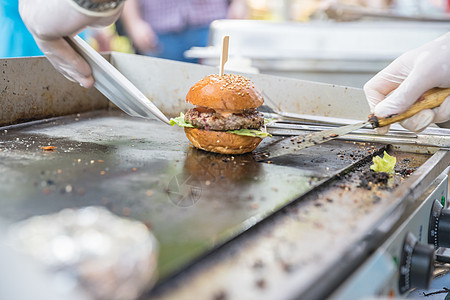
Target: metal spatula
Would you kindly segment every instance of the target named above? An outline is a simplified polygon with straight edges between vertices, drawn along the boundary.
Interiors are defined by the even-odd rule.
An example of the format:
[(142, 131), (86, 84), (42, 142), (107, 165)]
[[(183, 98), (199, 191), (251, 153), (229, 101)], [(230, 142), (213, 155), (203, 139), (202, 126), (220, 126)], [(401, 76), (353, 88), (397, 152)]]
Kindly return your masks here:
[(96, 51), (78, 36), (72, 37), (65, 37), (65, 39), (89, 64), (92, 70), (95, 81), (94, 86), (113, 103), (129, 115), (139, 117), (148, 118), (153, 115), (169, 125), (169, 121), (165, 115), (141, 92), (123, 75)]
[(326, 130), (315, 133), (288, 138), (270, 147), (270, 158), (272, 158), (288, 154), (292, 154), (304, 149), (333, 139), (344, 135), (368, 125), (372, 125), (373, 128), (382, 127), (407, 119), (423, 109), (429, 109), (434, 108), (442, 104), (446, 97), (450, 95), (450, 88), (443, 89), (441, 88), (433, 88), (428, 91), (414, 104), (406, 111), (401, 114), (383, 118), (378, 118), (374, 115), (370, 115), (368, 120), (363, 122)]

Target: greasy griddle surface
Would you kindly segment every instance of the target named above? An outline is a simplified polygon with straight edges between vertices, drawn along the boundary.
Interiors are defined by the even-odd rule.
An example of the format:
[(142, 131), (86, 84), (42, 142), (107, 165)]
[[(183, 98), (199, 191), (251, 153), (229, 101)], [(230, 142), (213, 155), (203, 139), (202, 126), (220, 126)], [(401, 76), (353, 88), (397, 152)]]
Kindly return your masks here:
[[(252, 154), (237, 156), (224, 156), (197, 150), (189, 146), (183, 130), (154, 121), (128, 117), (118, 112), (99, 111), (75, 116), (70, 116), (38, 124), (1, 130), (0, 157), (0, 217), (13, 222), (35, 215), (51, 213), (65, 208), (92, 205), (105, 206), (116, 214), (140, 220), (152, 229), (160, 244), (159, 274), (162, 279), (175, 273), (190, 262), (227, 240), (237, 235), (272, 213), (339, 172), (382, 148), (382, 146), (334, 141), (306, 149), (295, 156), (286, 156), (269, 163), (256, 162)], [(56, 146), (53, 151), (45, 151), (42, 146)]]

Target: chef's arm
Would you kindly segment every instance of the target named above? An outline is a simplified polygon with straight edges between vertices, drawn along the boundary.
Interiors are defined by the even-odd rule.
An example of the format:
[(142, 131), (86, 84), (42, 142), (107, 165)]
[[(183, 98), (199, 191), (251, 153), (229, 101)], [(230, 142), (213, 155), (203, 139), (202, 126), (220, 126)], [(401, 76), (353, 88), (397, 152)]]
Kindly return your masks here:
[(131, 40), (134, 46), (141, 54), (145, 54), (151, 51), (156, 48), (158, 42), (157, 40), (157, 36), (153, 30), (148, 22), (142, 18), (141, 9), (140, 11), (138, 0), (128, 0), (125, 4), (121, 20), (127, 34)]
[(37, 44), (55, 68), (71, 81), (76, 81), (86, 88), (91, 87), (94, 83), (91, 69), (87, 62), (78, 54), (77, 54), (62, 37), (76, 35), (89, 26), (98, 27), (106, 26), (114, 22), (120, 14), (125, 0), (19, 0), (19, 8), (20, 14), (25, 24), (35, 39)]

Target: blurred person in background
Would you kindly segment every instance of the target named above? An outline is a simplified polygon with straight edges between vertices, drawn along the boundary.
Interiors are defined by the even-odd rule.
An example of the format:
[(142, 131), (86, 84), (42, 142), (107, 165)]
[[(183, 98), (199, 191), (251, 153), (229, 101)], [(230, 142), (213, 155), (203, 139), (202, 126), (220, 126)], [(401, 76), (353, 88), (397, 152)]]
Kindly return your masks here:
[(210, 23), (215, 20), (228, 18), (233, 19), (243, 19), (248, 17), (248, 9), (246, 0), (128, 0), (125, 5), (122, 17), (123, 25), (135, 48), (137, 54), (149, 55), (162, 58), (190, 62), (197, 62), (197, 60), (191, 59), (186, 59), (183, 54), (187, 50), (194, 46), (205, 47), (207, 43)]

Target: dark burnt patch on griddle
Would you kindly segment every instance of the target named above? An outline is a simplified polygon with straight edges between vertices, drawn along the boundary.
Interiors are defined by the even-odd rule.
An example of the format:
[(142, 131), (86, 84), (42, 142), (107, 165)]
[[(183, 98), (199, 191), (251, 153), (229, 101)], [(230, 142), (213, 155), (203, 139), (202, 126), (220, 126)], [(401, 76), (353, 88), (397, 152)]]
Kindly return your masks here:
[(360, 177), (360, 184), (357, 186), (368, 190), (370, 190), (376, 187), (380, 189), (388, 189), (393, 187), (389, 184), (389, 179), (393, 178), (391, 174), (384, 172), (375, 172), (371, 170), (369, 171), (363, 172)]
[(414, 170), (409, 168), (404, 168), (400, 169), (395, 169), (395, 172), (400, 175), (404, 177), (411, 175)]
[(407, 177), (413, 173), (416, 169), (416, 167), (411, 167), (410, 164), (410, 160), (409, 158), (405, 158), (403, 159), (398, 161), (395, 170), (394, 168), (395, 173), (403, 177)]
[(270, 152), (252, 152), (253, 158), (256, 159), (254, 160), (258, 162), (262, 162), (264, 161), (270, 157)]

